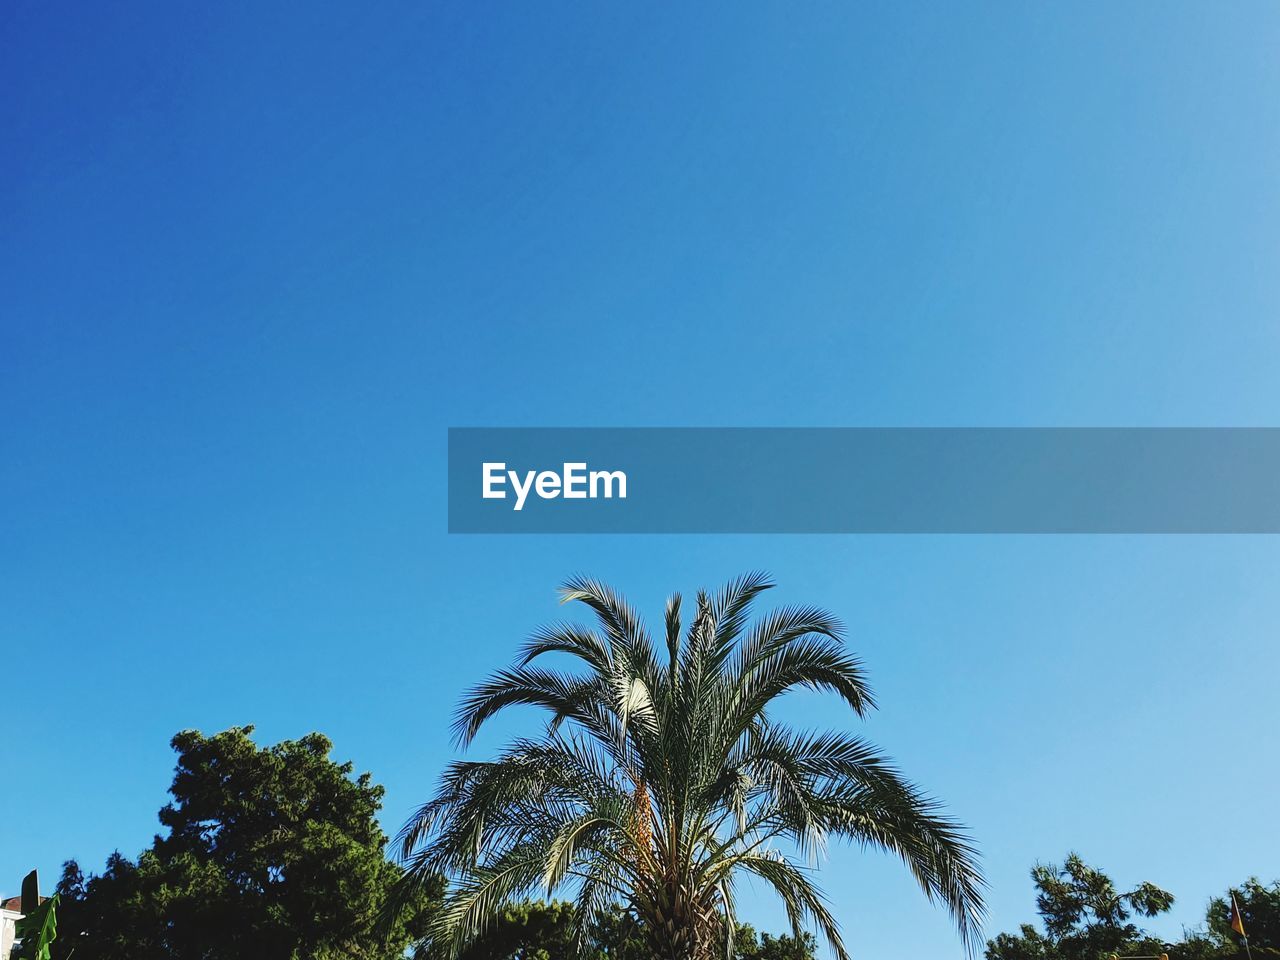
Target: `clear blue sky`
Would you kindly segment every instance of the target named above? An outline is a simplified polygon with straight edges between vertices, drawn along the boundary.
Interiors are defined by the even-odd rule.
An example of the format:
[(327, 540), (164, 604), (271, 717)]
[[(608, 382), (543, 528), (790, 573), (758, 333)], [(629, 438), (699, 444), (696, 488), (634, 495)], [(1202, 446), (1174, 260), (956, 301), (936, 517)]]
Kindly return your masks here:
[[(1280, 540), (1263, 537), (641, 537), (451, 538), (445, 534), (445, 428), (458, 425), (1280, 425), (1280, 11), (1271, 3), (737, 5), (706, 14), (675, 5), (364, 5), (51, 4), (20, 1), (0, 10), (0, 627), (4, 658), (0, 888), (11, 893), (31, 865), (51, 880), (68, 856), (90, 867), (148, 844), (170, 778), (173, 732), (255, 722), (264, 741), (320, 730), (387, 787), (386, 825), (394, 830), (451, 755), (446, 719), (461, 689), (504, 660), (532, 626), (556, 616), (554, 584), (576, 570), (614, 581), (656, 618), (663, 596), (763, 566), (782, 582), (777, 599), (823, 603), (846, 619), (883, 702), (867, 731), (974, 829), (987, 858), (993, 933), (1033, 916), (1028, 866), (1075, 848), (1126, 884), (1150, 878), (1181, 898), (1163, 933), (1198, 921), (1206, 898), (1249, 875), (1280, 876), (1275, 736)], [(892, 862), (838, 848), (825, 881), (859, 958), (958, 956), (957, 940)], [(815, 723), (845, 722), (833, 705), (800, 701)], [(747, 911), (768, 927), (783, 919), (763, 895)]]

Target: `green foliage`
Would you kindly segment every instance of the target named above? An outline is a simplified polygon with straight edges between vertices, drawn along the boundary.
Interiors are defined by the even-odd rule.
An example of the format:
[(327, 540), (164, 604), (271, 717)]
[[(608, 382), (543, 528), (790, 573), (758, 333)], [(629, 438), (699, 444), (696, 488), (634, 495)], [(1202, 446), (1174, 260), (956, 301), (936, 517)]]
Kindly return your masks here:
[[(749, 623), (751, 601), (771, 585), (763, 575), (749, 575), (712, 596), (699, 592), (691, 623), (682, 625), (680, 596), (668, 600), (662, 647), (656, 646), (635, 612), (606, 585), (578, 578), (563, 586), (563, 599), (583, 604), (596, 616), (594, 628), (562, 623), (537, 632), (515, 664), (468, 694), (457, 715), (456, 733), (465, 746), (489, 718), (513, 705), (544, 708), (550, 723), (541, 737), (516, 739), (494, 762), (456, 762), (444, 773), (438, 793), (408, 823), (400, 836), (410, 884), (446, 874), (454, 883), (431, 934), (440, 955), (456, 955), (492, 928), (507, 904), (565, 887), (575, 891), (575, 940), (585, 951), (601, 925), (621, 905), (634, 914), (648, 938), (651, 958), (685, 960), (722, 955), (725, 932), (733, 923), (735, 881), (744, 874), (761, 880), (781, 897), (800, 947), (806, 923), (820, 928), (838, 960), (847, 960), (839, 928), (803, 860), (837, 838), (890, 852), (901, 858), (929, 897), (948, 907), (966, 943), (972, 944), (981, 923), (983, 882), (975, 850), (961, 827), (901, 775), (870, 743), (845, 733), (803, 733), (778, 724), (769, 712), (779, 697), (798, 686), (832, 692), (860, 717), (873, 706), (860, 662), (846, 650), (834, 617), (811, 607), (783, 608)], [(533, 665), (547, 653), (571, 657), (578, 671), (562, 672)], [(775, 955), (788, 944), (771, 941), (759, 947)]]
[[(470, 942), (460, 955), (465, 960), (577, 960), (584, 955), (589, 960), (653, 960), (645, 933), (633, 915), (616, 907), (607, 912), (583, 952), (579, 953), (575, 937), (577, 927), (574, 904), (562, 901), (523, 901), (503, 908), (481, 936)], [(816, 940), (807, 932), (799, 939), (789, 935), (776, 936), (766, 933), (758, 936), (752, 925), (744, 924), (735, 931), (731, 960), (816, 960)], [(425, 946), (415, 960), (431, 960), (432, 955)]]
[[(573, 960), (584, 955), (591, 960), (652, 960), (644, 935), (634, 917), (620, 910), (611, 910), (597, 927), (591, 940), (580, 954), (576, 938), (577, 925), (574, 905), (568, 902), (531, 900), (505, 906), (481, 936), (470, 942), (460, 955), (465, 960)], [(431, 956), (425, 947), (421, 955), (424, 959)]]
[(179, 755), (169, 803), (159, 814), (167, 831), (134, 861), (115, 853), (100, 875), (86, 877), (75, 862), (67, 863), (59, 887), (61, 928), (53, 960), (219, 960), (257, 956), (293, 960), (392, 960), (423, 933), (439, 884), (423, 883), (390, 923), (379, 924), (401, 870), (384, 857), (385, 838), (376, 820), (383, 792), (366, 773), (354, 778), (352, 764), (330, 760), (331, 741), (318, 734), (260, 749), (250, 737), (253, 728), (243, 726), (208, 737), (192, 730), (179, 733), (171, 743)]
[(812, 934), (805, 932), (798, 937), (791, 935), (776, 936), (766, 933), (757, 936), (751, 925), (744, 925), (736, 931), (734, 938), (734, 960), (815, 960), (817, 943)]
[(573, 919), (573, 906), (567, 903), (530, 901), (506, 906), (482, 937), (473, 942), (463, 954), (464, 960), (506, 960), (511, 957), (520, 960), (564, 960), (575, 955)]
[(1018, 934), (1001, 933), (987, 943), (986, 954), (987, 960), (1059, 960), (1063, 956), (1053, 941), (1043, 935), (1031, 924), (1021, 924)]
[(1239, 905), (1252, 956), (1259, 960), (1280, 958), (1280, 881), (1266, 886), (1256, 877), (1228, 891), (1225, 896), (1211, 899), (1206, 914), (1206, 928), (1189, 934), (1176, 952), (1177, 960), (1234, 960), (1248, 957), (1241, 938), (1230, 926), (1232, 893)]
[(1250, 946), (1255, 956), (1280, 956), (1280, 881), (1266, 887), (1255, 876), (1237, 888), (1228, 891), (1227, 896), (1212, 900), (1207, 912), (1207, 922), (1211, 935), (1221, 943), (1234, 950), (1239, 948), (1240, 938), (1230, 927), (1230, 898), (1233, 893), (1241, 911), (1244, 928), (1248, 936)]
[(986, 953), (987, 960), (1102, 960), (1112, 954), (1160, 954), (1164, 948), (1161, 942), (1149, 937), (1132, 921), (1132, 917), (1154, 917), (1169, 910), (1174, 902), (1172, 895), (1150, 883), (1143, 883), (1127, 893), (1118, 892), (1110, 878), (1100, 871), (1085, 864), (1079, 856), (1072, 852), (1062, 866), (1036, 865), (1030, 874), (1037, 889), (1037, 908), (1044, 930), (1043, 935), (1030, 925), (1022, 925), (1019, 934), (1002, 933), (988, 943)]
[[(59, 898), (56, 894), (28, 912), (15, 923), (14, 935), (21, 943), (11, 953), (12, 960), (51, 960), (52, 945), (56, 939), (58, 930), (58, 904)], [(38, 888), (33, 880), (32, 886), (37, 892), (32, 896), (38, 896)]]

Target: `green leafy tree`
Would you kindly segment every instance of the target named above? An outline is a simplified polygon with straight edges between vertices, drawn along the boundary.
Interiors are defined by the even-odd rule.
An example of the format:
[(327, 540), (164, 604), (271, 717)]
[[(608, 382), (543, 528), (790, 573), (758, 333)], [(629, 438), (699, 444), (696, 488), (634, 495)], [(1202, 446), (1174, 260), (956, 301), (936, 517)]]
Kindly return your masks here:
[[(540, 891), (575, 890), (575, 939), (584, 952), (600, 919), (621, 903), (637, 917), (657, 960), (689, 960), (721, 954), (733, 924), (735, 879), (753, 875), (779, 894), (799, 940), (808, 921), (817, 925), (839, 960), (847, 959), (839, 928), (804, 861), (838, 838), (889, 851), (903, 859), (927, 895), (948, 907), (966, 943), (972, 943), (980, 926), (983, 881), (974, 848), (964, 832), (863, 739), (841, 732), (801, 732), (780, 724), (770, 712), (782, 695), (798, 686), (831, 691), (861, 717), (874, 705), (860, 662), (845, 649), (836, 619), (815, 607), (781, 608), (749, 624), (751, 602), (771, 585), (763, 575), (749, 575), (712, 596), (700, 593), (686, 629), (679, 595), (667, 601), (661, 653), (635, 613), (612, 589), (589, 579), (572, 579), (563, 588), (564, 600), (581, 602), (595, 614), (596, 628), (561, 623), (536, 633), (514, 666), (500, 672), (466, 696), (455, 721), (459, 742), (468, 744), (488, 719), (512, 705), (535, 705), (550, 714), (544, 735), (518, 738), (493, 762), (456, 762), (445, 772), (437, 795), (408, 822), (401, 837), (410, 883), (446, 874), (455, 881), (432, 929), (433, 943), (454, 956), (490, 926), (505, 904)], [(545, 654), (568, 655), (579, 668), (565, 673), (533, 664)]]
[[(532, 900), (509, 905), (503, 908), (481, 935), (466, 946), (461, 954), (462, 960), (576, 960), (581, 956), (575, 936), (575, 906), (570, 902)], [(636, 918), (628, 912), (615, 907), (602, 919), (585, 951), (589, 960), (653, 960), (645, 934)], [(757, 934), (752, 925), (744, 924), (735, 931), (732, 960), (816, 960), (816, 940), (808, 932), (798, 939), (790, 935)], [(424, 947), (419, 960), (431, 960), (429, 950)]]
[[(481, 935), (469, 943), (461, 953), (462, 960), (574, 960), (581, 956), (576, 937), (575, 907), (571, 902), (532, 900), (506, 905)], [(591, 960), (653, 960), (635, 916), (615, 908), (603, 917), (584, 953)], [(424, 945), (420, 955), (425, 960), (435, 956), (429, 943)]]
[[(589, 954), (598, 960), (654, 960), (648, 945), (648, 940), (635, 914), (616, 905), (602, 913), (596, 921)], [(568, 955), (567, 960), (574, 960), (578, 953)], [(575, 922), (575, 931), (579, 928)]]
[(816, 960), (817, 941), (810, 933), (804, 932), (799, 936), (785, 934), (777, 936), (765, 932), (757, 936), (754, 928), (746, 923), (735, 932), (734, 941), (734, 960)]
[(252, 726), (207, 736), (195, 731), (180, 732), (171, 743), (179, 755), (169, 803), (159, 813), (166, 832), (135, 860), (113, 854), (101, 874), (86, 876), (75, 862), (67, 863), (59, 887), (59, 937), (54, 943), (54, 960), (230, 960), (249, 956), (295, 960), (388, 960), (402, 956), (408, 945), (423, 934), (431, 907), (442, 891), (441, 883), (424, 882), (388, 923), (385, 908), (401, 870), (384, 857), (385, 838), (376, 820), (383, 792), (365, 773), (355, 778), (351, 764), (330, 760), (331, 742), (317, 733), (262, 749), (251, 740)]
[(1205, 929), (1190, 933), (1176, 952), (1177, 960), (1235, 960), (1248, 957), (1241, 937), (1231, 928), (1231, 898), (1233, 894), (1240, 908), (1245, 931), (1248, 935), (1250, 951), (1255, 958), (1280, 958), (1280, 881), (1266, 886), (1255, 876), (1238, 887), (1230, 889), (1225, 896), (1211, 899), (1207, 909)]
[(1239, 887), (1228, 891), (1226, 896), (1212, 900), (1207, 911), (1207, 924), (1212, 935), (1221, 943), (1235, 952), (1244, 953), (1241, 939), (1231, 928), (1230, 915), (1230, 900), (1233, 893), (1240, 908), (1241, 916), (1251, 949), (1256, 956), (1280, 956), (1280, 881), (1266, 886), (1254, 876)]
[(572, 904), (561, 902), (526, 901), (509, 905), (503, 908), (483, 936), (472, 942), (462, 955), (463, 960), (566, 960), (575, 953)]
[(1030, 924), (1022, 925), (1018, 934), (1002, 933), (987, 943), (987, 960), (1103, 960), (1113, 953), (1160, 954), (1164, 944), (1146, 935), (1132, 920), (1133, 916), (1153, 917), (1169, 910), (1174, 902), (1173, 895), (1146, 881), (1129, 892), (1119, 892), (1106, 874), (1085, 864), (1079, 856), (1072, 852), (1061, 866), (1040, 864), (1030, 873), (1037, 890), (1037, 908), (1044, 930), (1043, 934)]
[[(15, 923), (14, 933), (19, 943), (10, 956), (15, 960), (51, 960), (52, 945), (56, 939), (58, 919), (57, 908), (59, 898), (56, 894), (33, 908), (23, 907), (24, 916)], [(34, 900), (39, 900), (38, 887), (33, 874), (31, 880)]]

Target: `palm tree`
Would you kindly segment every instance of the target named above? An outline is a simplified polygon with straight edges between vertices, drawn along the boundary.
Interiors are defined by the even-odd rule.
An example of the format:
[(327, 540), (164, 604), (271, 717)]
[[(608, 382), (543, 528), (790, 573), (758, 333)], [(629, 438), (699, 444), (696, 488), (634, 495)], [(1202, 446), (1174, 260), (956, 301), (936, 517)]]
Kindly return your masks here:
[[(609, 586), (577, 577), (562, 586), (563, 601), (579, 601), (595, 612), (596, 630), (560, 622), (531, 637), (514, 666), (497, 673), (464, 697), (455, 719), (456, 740), (467, 746), (487, 720), (512, 705), (536, 705), (550, 714), (542, 736), (514, 739), (495, 761), (453, 763), (444, 774), (436, 796), (417, 811), (399, 835), (409, 885), (445, 873), (453, 883), (431, 934), (433, 947), (452, 957), (513, 899), (567, 889), (575, 895), (578, 943), (588, 943), (595, 922), (620, 902), (640, 920), (659, 960), (705, 960), (732, 944), (736, 878), (752, 874), (777, 891), (797, 935), (812, 920), (840, 960), (848, 960), (838, 925), (813, 879), (813, 865), (832, 837), (891, 851), (903, 860), (929, 898), (945, 904), (970, 952), (979, 941), (984, 883), (975, 849), (963, 831), (863, 739), (840, 732), (802, 732), (780, 724), (769, 715), (776, 700), (796, 686), (827, 690), (841, 697), (859, 718), (874, 706), (860, 662), (844, 649), (839, 622), (819, 608), (788, 606), (748, 623), (751, 601), (773, 584), (761, 573), (734, 580), (714, 597), (700, 591), (688, 630), (682, 628), (680, 595), (666, 602), (664, 658), (634, 611)], [(532, 662), (546, 654), (565, 654), (579, 662), (576, 673), (546, 669)]]

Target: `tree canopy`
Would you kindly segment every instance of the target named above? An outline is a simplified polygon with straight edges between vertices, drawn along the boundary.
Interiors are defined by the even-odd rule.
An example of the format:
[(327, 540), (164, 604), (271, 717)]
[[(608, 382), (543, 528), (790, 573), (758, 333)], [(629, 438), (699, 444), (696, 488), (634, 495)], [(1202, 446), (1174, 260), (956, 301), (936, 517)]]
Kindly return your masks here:
[(1146, 881), (1122, 893), (1105, 873), (1088, 865), (1075, 853), (1070, 853), (1061, 866), (1038, 864), (1030, 872), (1037, 891), (1037, 907), (1044, 933), (1029, 924), (1022, 925), (1018, 934), (1003, 933), (987, 943), (987, 960), (1101, 960), (1115, 953), (1160, 954), (1163, 943), (1146, 935), (1132, 920), (1136, 917), (1154, 917), (1169, 910), (1175, 901), (1172, 894)]
[[(1258, 960), (1273, 960), (1280, 957), (1280, 882), (1265, 884), (1255, 877), (1227, 891), (1224, 896), (1212, 898), (1207, 909), (1205, 926), (1188, 935), (1178, 951), (1178, 960), (1244, 960), (1251, 955)], [(1233, 896), (1240, 909), (1241, 917), (1249, 942), (1249, 952), (1245, 949), (1243, 940), (1231, 927), (1231, 901)]]
[[(584, 956), (589, 960), (654, 960), (644, 932), (634, 915), (619, 909), (610, 910), (597, 927), (590, 943), (580, 953), (575, 936), (575, 906), (567, 901), (535, 901), (519, 902), (503, 908), (481, 936), (470, 943), (461, 954), (462, 960), (576, 960)], [(809, 933), (798, 939), (791, 935), (758, 934), (750, 924), (744, 924), (736, 931), (730, 960), (816, 960), (816, 941)], [(431, 955), (423, 950), (424, 959)]]
[[(1171, 960), (1236, 960), (1280, 958), (1280, 881), (1267, 886), (1255, 877), (1209, 901), (1204, 927), (1185, 932), (1177, 943), (1164, 942), (1143, 930), (1134, 919), (1155, 917), (1168, 911), (1175, 900), (1170, 893), (1150, 883), (1141, 883), (1128, 892), (1119, 892), (1107, 874), (1084, 863), (1078, 855), (1070, 854), (1061, 866), (1037, 865), (1032, 871), (1042, 928), (1023, 923), (1018, 933), (1001, 933), (987, 943), (987, 960), (1106, 960), (1114, 954), (1120, 957), (1167, 953)], [(1251, 953), (1231, 924), (1231, 900), (1233, 893), (1240, 910)]]
[(396, 914), (384, 923), (384, 909), (401, 870), (384, 856), (385, 838), (376, 819), (384, 791), (366, 773), (354, 777), (352, 764), (332, 761), (330, 740), (317, 733), (263, 748), (251, 739), (253, 727), (239, 727), (209, 737), (189, 729), (171, 740), (178, 757), (169, 803), (158, 814), (167, 832), (134, 860), (114, 853), (100, 874), (85, 874), (74, 860), (66, 863), (59, 886), (59, 937), (54, 943), (53, 960), (230, 960), (253, 956), (298, 960), (393, 960), (421, 935), (441, 888), (428, 882), (419, 886)]

